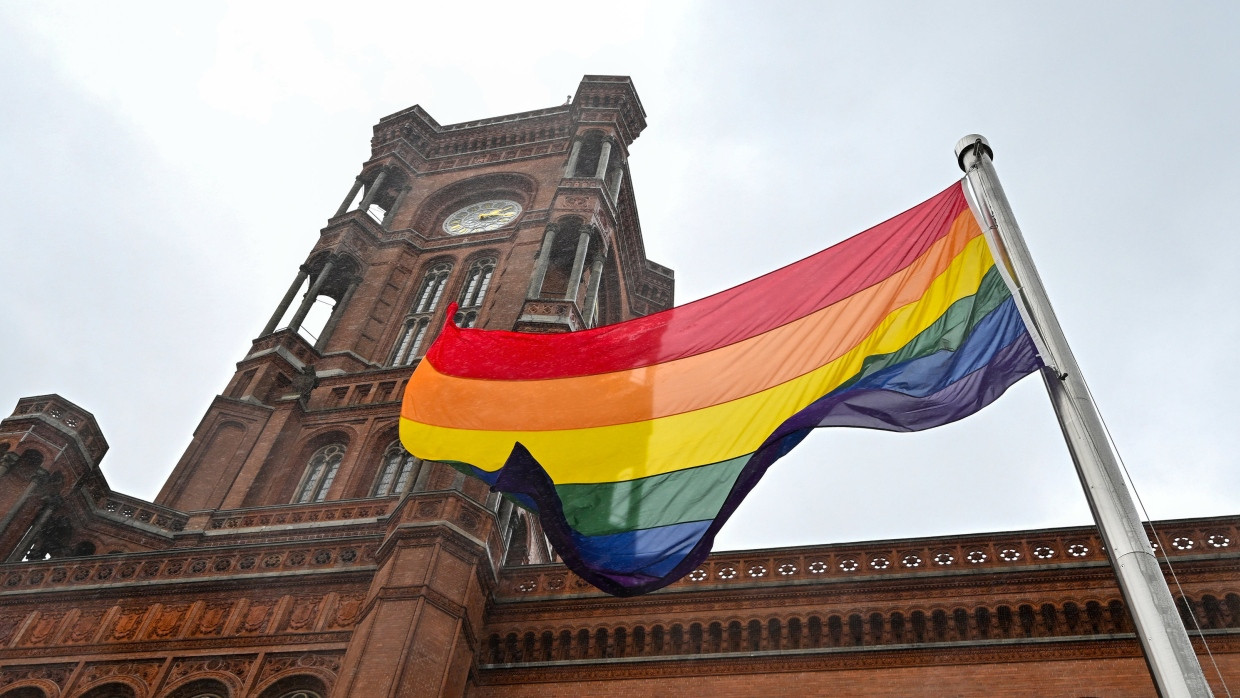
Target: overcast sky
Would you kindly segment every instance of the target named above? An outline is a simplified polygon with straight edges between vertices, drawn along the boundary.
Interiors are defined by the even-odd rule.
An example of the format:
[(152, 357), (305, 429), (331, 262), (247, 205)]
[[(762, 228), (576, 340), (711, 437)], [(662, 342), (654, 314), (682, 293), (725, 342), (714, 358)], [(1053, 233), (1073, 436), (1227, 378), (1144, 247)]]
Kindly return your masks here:
[[(417, 103), (443, 124), (560, 105), (585, 74), (630, 74), (648, 113), (648, 128), (634, 145), (630, 162), (649, 257), (676, 270), (678, 303), (707, 295), (809, 254), (925, 200), (960, 176), (951, 148), (965, 133), (983, 133), (1064, 327), (1152, 518), (1240, 514), (1240, 374), (1233, 368), (1239, 343), (1236, 209), (1240, 163), (1240, 13), (1234, 4), (998, 4), (694, 3), (456, 4), (454, 11), (420, 4), (0, 3), (0, 412), (7, 414), (20, 396), (57, 392), (95, 415), (112, 447), (102, 469), (114, 489), (148, 499), (156, 494), (214, 395), (221, 391), (369, 154), (371, 127), (379, 118)], [(1081, 490), (1039, 379), (1031, 376), (990, 407), (965, 421), (920, 435), (822, 429), (771, 471), (719, 537), (718, 548), (750, 548), (1082, 524), (1090, 520)]]

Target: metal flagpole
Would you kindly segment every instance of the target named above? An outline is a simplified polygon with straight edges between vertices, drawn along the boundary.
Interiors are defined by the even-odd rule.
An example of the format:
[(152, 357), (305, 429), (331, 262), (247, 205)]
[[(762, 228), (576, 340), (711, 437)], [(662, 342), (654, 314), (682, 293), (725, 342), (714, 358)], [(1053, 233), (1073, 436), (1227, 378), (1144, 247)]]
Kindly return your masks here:
[(1121, 473), (1120, 460), (1052, 308), (992, 164), (993, 153), (985, 137), (968, 134), (957, 143), (955, 152), (968, 184), (969, 203), (985, 231), (999, 267), (1012, 288), (1030, 330), (1047, 366), (1041, 371), (1063, 433), (1131, 615), (1157, 690), (1163, 698), (1211, 696), (1210, 690)]

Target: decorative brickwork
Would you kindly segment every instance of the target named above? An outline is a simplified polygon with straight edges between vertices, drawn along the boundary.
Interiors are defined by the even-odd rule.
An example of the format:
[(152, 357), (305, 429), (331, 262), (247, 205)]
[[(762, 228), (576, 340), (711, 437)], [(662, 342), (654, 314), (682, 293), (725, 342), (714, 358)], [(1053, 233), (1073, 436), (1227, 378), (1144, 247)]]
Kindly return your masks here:
[(36, 588), (46, 590), (70, 587), (125, 587), (136, 581), (144, 582), (169, 580), (212, 579), (224, 573), (239, 575), (268, 575), (272, 573), (332, 570), (373, 563), (374, 546), (333, 545), (287, 548), (249, 549), (243, 551), (223, 552), (213, 551), (209, 554), (182, 554), (154, 553), (130, 555), (118, 560), (95, 560), (49, 561), (0, 566), (0, 570), (11, 570), (4, 574), (4, 591)]
[(32, 686), (53, 694), (60, 693), (66, 685), (75, 668), (73, 663), (67, 664), (34, 664), (30, 665), (14, 664), (0, 666), (0, 690), (11, 690), (23, 686)]
[[(961, 571), (975, 572), (1029, 568), (1097, 567), (1110, 564), (1095, 529), (1062, 529), (989, 536), (961, 536), (923, 541), (878, 541), (862, 547), (852, 544), (756, 552), (744, 555), (716, 553), (707, 563), (674, 584), (670, 588), (726, 588), (739, 585), (757, 587), (801, 581), (819, 582), (921, 576), (936, 579)], [(1233, 519), (1171, 521), (1159, 525), (1159, 542), (1151, 539), (1151, 546), (1173, 559), (1195, 559), (1203, 552), (1229, 557), (1240, 555), (1240, 531)], [(527, 568), (507, 571), (499, 591), (504, 597), (565, 596), (591, 592), (602, 595), (585, 582), (560, 569)]]

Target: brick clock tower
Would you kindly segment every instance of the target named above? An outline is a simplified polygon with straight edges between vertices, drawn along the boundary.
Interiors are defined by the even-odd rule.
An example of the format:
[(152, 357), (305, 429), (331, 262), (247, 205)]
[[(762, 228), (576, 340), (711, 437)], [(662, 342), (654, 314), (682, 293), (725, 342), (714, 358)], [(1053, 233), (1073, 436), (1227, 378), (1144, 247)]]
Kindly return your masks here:
[[(396, 439), (404, 383), (456, 301), (458, 325), (540, 332), (574, 331), (670, 308), (673, 272), (646, 259), (627, 162), (630, 147), (645, 126), (645, 112), (628, 77), (586, 76), (565, 105), (443, 127), (418, 105), (379, 120), (369, 157), (221, 395), (216, 397), (154, 503), (111, 491), (98, 468), (108, 445), (90, 413), (57, 395), (21, 398), (0, 433), (0, 698), (175, 698), (377, 696), (549, 696), (678, 694), (1143, 696), (1155, 694), (1095, 530), (1085, 527), (718, 553), (682, 580), (645, 597), (615, 600), (558, 565), (535, 519), (448, 466), (412, 458)], [(1178, 603), (1193, 640), (1234, 684), (1240, 680), (1240, 516), (1161, 523), (1160, 547), (1176, 565)]]
[(107, 447), (90, 413), (56, 395), (23, 399), (0, 429), (2, 546), (13, 580), (0, 611), (0, 694), (113, 696), (128, 695), (462, 695), (471, 671), (485, 613), (503, 564), (550, 563), (553, 555), (535, 520), (457, 470), (411, 457), (397, 441), (399, 404), (410, 370), (430, 344), (454, 300), (459, 325), (563, 333), (670, 308), (673, 272), (646, 259), (627, 163), (629, 149), (646, 125), (642, 103), (627, 77), (587, 76), (567, 105), (443, 127), (418, 105), (384, 118), (374, 127), (370, 156), (229, 383), (209, 407), (188, 448), (152, 504), (109, 491), (97, 466)]

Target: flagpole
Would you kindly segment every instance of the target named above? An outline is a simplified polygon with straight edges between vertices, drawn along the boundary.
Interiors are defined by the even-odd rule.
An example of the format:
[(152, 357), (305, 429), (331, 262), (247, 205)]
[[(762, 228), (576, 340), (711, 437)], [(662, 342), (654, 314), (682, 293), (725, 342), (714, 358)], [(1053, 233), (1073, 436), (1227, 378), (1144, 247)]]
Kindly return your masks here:
[(1159, 694), (1164, 698), (1212, 696), (1121, 472), (1120, 460), (1057, 319), (992, 164), (993, 153), (985, 137), (968, 134), (957, 143), (955, 150), (961, 169), (965, 171), (971, 207), (985, 231), (1001, 271), (1012, 288), (1046, 365), (1041, 372), (1093, 515), (1102, 536)]

